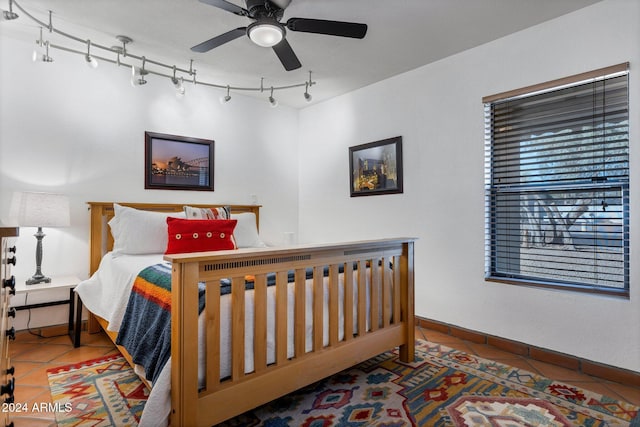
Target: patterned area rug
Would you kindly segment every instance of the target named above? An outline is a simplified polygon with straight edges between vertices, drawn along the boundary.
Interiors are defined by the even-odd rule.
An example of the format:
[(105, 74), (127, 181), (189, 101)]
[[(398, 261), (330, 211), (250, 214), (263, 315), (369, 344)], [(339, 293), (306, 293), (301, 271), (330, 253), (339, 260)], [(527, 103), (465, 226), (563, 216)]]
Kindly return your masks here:
[(530, 426), (563, 427), (586, 426), (592, 427), (617, 426), (640, 426), (639, 408), (568, 384), (550, 380), (527, 371), (484, 359), (437, 344), (417, 341), (416, 362), (409, 364), (399, 363), (396, 352), (389, 352), (226, 422), (220, 426), (248, 426), (361, 427), (366, 426), (503, 427)]
[[(568, 384), (550, 380), (527, 371), (484, 359), (434, 343), (416, 341), (416, 361), (406, 365), (398, 361), (396, 352), (389, 352), (223, 423), (220, 427), (252, 426), (283, 427), (287, 426), (322, 427), (408, 426), (459, 427), (510, 427), (523, 426), (568, 427), (581, 426), (594, 427), (627, 426), (640, 427), (640, 408)], [(62, 409), (56, 414), (59, 426), (136, 426), (149, 393), (121, 356), (117, 355), (48, 370), (54, 405)]]
[(148, 396), (148, 390), (121, 355), (117, 354), (106, 357), (50, 369), (47, 371), (52, 397), (56, 410), (56, 419), (59, 426), (137, 426)]

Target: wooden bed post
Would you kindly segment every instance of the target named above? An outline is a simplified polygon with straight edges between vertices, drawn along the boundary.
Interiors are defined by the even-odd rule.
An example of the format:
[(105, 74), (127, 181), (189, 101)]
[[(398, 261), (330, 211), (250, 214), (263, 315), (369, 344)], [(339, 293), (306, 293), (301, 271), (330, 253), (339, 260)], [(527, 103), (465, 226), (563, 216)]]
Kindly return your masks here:
[(173, 262), (172, 279), (171, 338), (172, 342), (171, 353), (171, 379), (172, 389), (171, 393), (172, 409), (170, 418), (172, 426), (195, 426), (197, 418), (198, 384), (198, 290), (199, 262), (180, 263)]
[(414, 361), (415, 351), (415, 320), (414, 297), (414, 241), (403, 242), (403, 252), (401, 259), (400, 271), (402, 288), (401, 289), (401, 304), (402, 320), (405, 325), (405, 343), (399, 347), (399, 357), (402, 362), (408, 363)]

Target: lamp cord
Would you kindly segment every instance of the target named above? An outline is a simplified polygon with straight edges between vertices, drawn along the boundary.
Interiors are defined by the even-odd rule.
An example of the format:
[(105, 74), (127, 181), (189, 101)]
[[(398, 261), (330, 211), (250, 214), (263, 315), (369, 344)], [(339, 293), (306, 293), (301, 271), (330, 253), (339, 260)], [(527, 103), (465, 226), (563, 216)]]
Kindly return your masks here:
[[(30, 308), (26, 310), (28, 311), (27, 323), (26, 327), (29, 334), (36, 336), (40, 338), (54, 338), (63, 336), (67, 335), (66, 333), (62, 334), (47, 336), (42, 335), (42, 333), (33, 331), (30, 326), (31, 316), (31, 310)], [(29, 292), (25, 293), (25, 297), (24, 306), (28, 305), (28, 300)], [(40, 332), (42, 329), (41, 327)]]

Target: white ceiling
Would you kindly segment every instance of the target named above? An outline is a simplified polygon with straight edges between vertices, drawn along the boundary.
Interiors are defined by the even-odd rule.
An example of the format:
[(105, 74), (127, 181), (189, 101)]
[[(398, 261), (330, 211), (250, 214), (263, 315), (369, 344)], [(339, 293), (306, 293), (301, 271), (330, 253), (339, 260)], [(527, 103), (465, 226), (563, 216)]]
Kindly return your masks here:
[[(195, 0), (16, 0), (17, 4), (42, 21), (48, 21), (48, 10), (53, 11), (53, 24), (56, 28), (104, 46), (118, 45), (115, 35), (124, 34), (135, 40), (127, 47), (131, 53), (187, 69), (192, 58), (199, 80), (224, 85), (243, 87), (259, 87), (262, 76), (266, 87), (305, 83), (311, 70), (317, 84), (310, 89), (314, 103), (342, 94), (432, 62), (595, 3), (600, 0), (292, 0), (284, 15), (283, 22), (292, 17), (313, 18), (366, 23), (370, 29), (363, 40), (288, 31), (287, 38), (302, 63), (302, 69), (286, 72), (272, 50), (256, 46), (244, 36), (204, 54), (191, 52), (190, 47), (217, 35), (252, 22), (249, 18), (238, 16)], [(14, 5), (14, 11), (21, 15), (18, 20), (1, 22), (3, 31), (15, 31), (33, 39), (37, 34), (37, 26)], [(280, 103), (299, 108), (308, 105), (302, 96), (304, 87), (275, 92)], [(53, 41), (81, 50), (87, 49), (80, 43), (45, 33)], [(244, 8), (244, 0), (228, 0)], [(250, 92), (246, 94), (265, 97), (269, 95)], [(212, 90), (218, 97), (223, 90)], [(102, 56), (111, 54), (98, 51)]]

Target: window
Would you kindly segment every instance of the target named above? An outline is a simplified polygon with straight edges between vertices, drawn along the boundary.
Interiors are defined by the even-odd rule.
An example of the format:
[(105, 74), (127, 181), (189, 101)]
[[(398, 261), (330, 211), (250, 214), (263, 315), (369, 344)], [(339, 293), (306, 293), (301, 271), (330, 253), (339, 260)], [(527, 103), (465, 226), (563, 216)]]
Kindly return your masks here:
[(485, 98), (485, 198), (486, 280), (629, 296), (629, 280), (628, 63)]

